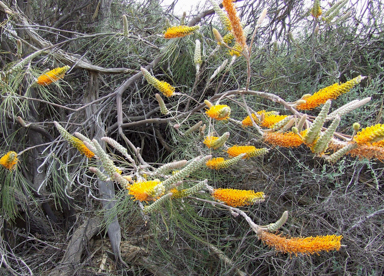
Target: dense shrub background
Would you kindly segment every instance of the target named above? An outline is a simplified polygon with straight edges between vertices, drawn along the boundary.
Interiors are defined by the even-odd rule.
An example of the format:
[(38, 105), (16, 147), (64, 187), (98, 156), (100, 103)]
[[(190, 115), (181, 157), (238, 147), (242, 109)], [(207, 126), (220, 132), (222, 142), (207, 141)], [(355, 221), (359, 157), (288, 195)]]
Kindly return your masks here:
[[(126, 266), (116, 261), (106, 231), (111, 221), (105, 221), (99, 234), (88, 243), (79, 263), (72, 272), (76, 275), (239, 275), (243, 272), (247, 275), (382, 275), (384, 254), (383, 164), (379, 161), (346, 157), (332, 165), (313, 155), (304, 146), (296, 149), (273, 148), (265, 157), (241, 163), (224, 171), (200, 170), (193, 178), (208, 179), (213, 187), (262, 190), (269, 196), (264, 203), (243, 209), (259, 225), (275, 222), (286, 209), (290, 212), (289, 220), (282, 229), (283, 235), (302, 236), (337, 234), (343, 235), (341, 251), (308, 256), (292, 256), (276, 253), (262, 244), (241, 217), (232, 217), (226, 209), (188, 199), (181, 202), (173, 201), (145, 222), (136, 204), (126, 196), (126, 192), (115, 187), (116, 206), (107, 212), (100, 201), (95, 178), (88, 171), (89, 162), (56, 138), (60, 136), (51, 123), (58, 120), (71, 133), (78, 131), (91, 138), (103, 134), (125, 143), (118, 131), (116, 93), (128, 79), (155, 60), (152, 72), (157, 77), (176, 86), (177, 91), (190, 95), (165, 101), (173, 114), (188, 113), (205, 99), (226, 91), (244, 87), (246, 80), (246, 62), (240, 57), (227, 73), (207, 82), (214, 71), (225, 59), (231, 58), (223, 47), (211, 56), (216, 46), (212, 33), (213, 26), (225, 33), (208, 2), (187, 13), (185, 22), (202, 26), (196, 34), (180, 39), (166, 41), (161, 35), (169, 22), (173, 25), (180, 25), (181, 16), (173, 13), (173, 5), (165, 9), (159, 1), (80, 1), (7, 1), (1, 2), (29, 20), (29, 27), (52, 46), (23, 66), (22, 70), (8, 71), (23, 58), (45, 47), (27, 33), (26, 23), (0, 9), (1, 43), (0, 154), (13, 150), (19, 152), (29, 147), (34, 147), (22, 155), (17, 171), (12, 176), (1, 170), (1, 180), (15, 183), (11, 190), (2, 188), (1, 251), (5, 261), (1, 271), (5, 275), (50, 274), (62, 258), (71, 236), (87, 218), (116, 215), (122, 234), (121, 254)], [(245, 23), (254, 27), (263, 8), (268, 8), (268, 20), (257, 32), (251, 58), (251, 89), (273, 93), (288, 101), (295, 101), (305, 94), (312, 93), (335, 82), (344, 82), (359, 75), (368, 76), (361, 84), (332, 103), (333, 110), (357, 98), (373, 97), (368, 104), (344, 117), (338, 131), (351, 135), (353, 122), (358, 122), (364, 127), (383, 122), (383, 50), (384, 40), (382, 5), (381, 1), (348, 1), (339, 17), (350, 11), (350, 17), (336, 24), (326, 24), (320, 20), (318, 29), (314, 28), (315, 20), (310, 15), (311, 4), (303, 1), (245, 1), (238, 2), (239, 14)], [(192, 158), (206, 151), (199, 134), (184, 137), (172, 126), (185, 118), (170, 120), (160, 114), (152, 87), (141, 76), (128, 84), (122, 92), (123, 132), (135, 146), (142, 148), (143, 156), (151, 164)], [(231, 132), (231, 144), (250, 142), (259, 147), (267, 146), (256, 139), (253, 131), (228, 123), (214, 126), (218, 133)], [(74, 66), (64, 80), (48, 87), (36, 87), (30, 85), (43, 71), (64, 65)], [(261, 98), (247, 97), (247, 104), (255, 110), (276, 110), (288, 114), (281, 106)], [(204, 56), (200, 75), (196, 79), (193, 57), (196, 38), (201, 40)], [(179, 129), (184, 131), (200, 120), (208, 122), (201, 112), (196, 112)], [(125, 38), (122, 34), (122, 14), (128, 17), (130, 36)], [(247, 115), (233, 104), (232, 117), (240, 120)], [(7, 209), (10, 194), (15, 195), (17, 205)], [(16, 39), (22, 40), (23, 52), (17, 55)], [(321, 6), (325, 12), (334, 1), (321, 1)], [(32, 125), (24, 127), (17, 122), (17, 115)], [(78, 59), (101, 68), (86, 68), (79, 63)], [(149, 118), (162, 118), (158, 123), (141, 123)], [(72, 111), (97, 99), (101, 100), (80, 110)], [(66, 61), (64, 52), (73, 56), (73, 62)], [(123, 68), (110, 73), (102, 68)], [(99, 269), (104, 258), (106, 267)], [(316, 116), (319, 110), (307, 113)], [(33, 102), (25, 97), (40, 99)], [(223, 254), (231, 261), (224, 261)]]

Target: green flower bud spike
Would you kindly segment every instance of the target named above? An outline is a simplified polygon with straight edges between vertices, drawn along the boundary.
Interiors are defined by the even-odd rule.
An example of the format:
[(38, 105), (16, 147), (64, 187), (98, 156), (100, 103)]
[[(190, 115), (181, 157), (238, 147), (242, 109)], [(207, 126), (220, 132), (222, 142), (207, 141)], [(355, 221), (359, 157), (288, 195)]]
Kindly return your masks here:
[(335, 163), (337, 161), (343, 156), (350, 151), (358, 147), (359, 146), (355, 143), (350, 143), (348, 144), (331, 155), (326, 157), (325, 159), (329, 162), (331, 163)]
[(200, 121), (194, 125), (186, 131), (185, 130), (184, 136), (187, 136), (194, 132), (199, 130), (200, 126), (202, 125), (202, 121)]
[(172, 170), (180, 168), (186, 165), (187, 164), (187, 160), (180, 160), (182, 161), (178, 161), (166, 164), (160, 167), (153, 173), (154, 175), (161, 174), (165, 174), (171, 171)]
[(200, 40), (196, 40), (195, 50), (194, 57), (194, 61), (196, 68), (196, 76), (199, 73), (200, 67), (202, 63), (201, 52), (201, 45)]
[(153, 203), (151, 205), (145, 206), (143, 212), (146, 214), (152, 213), (160, 209), (161, 206), (168, 200), (172, 197), (172, 193), (167, 193), (169, 194), (164, 195)]
[(163, 99), (162, 98), (157, 92), (155, 95), (155, 96), (159, 104), (161, 114), (166, 115), (170, 112), (169, 111), (166, 106)]
[(127, 15), (123, 15), (122, 17), (123, 21), (123, 35), (127, 37), (129, 36), (128, 24), (128, 20), (126, 16)]
[(321, 131), (321, 129), (325, 121), (327, 115), (329, 111), (331, 104), (331, 100), (327, 100), (327, 101), (322, 108), (321, 111), (317, 117), (308, 131), (304, 138), (304, 142), (308, 144), (312, 144), (316, 139), (319, 135)]
[(93, 167), (89, 167), (89, 171), (90, 171), (96, 174), (99, 179), (103, 181), (108, 181), (111, 179), (108, 176), (103, 173), (97, 168)]
[(211, 158), (211, 154), (207, 156), (203, 157), (197, 157), (190, 162), (185, 168), (179, 171), (164, 181), (162, 183), (167, 190), (170, 186), (182, 180), (205, 164), (206, 161)]
[(113, 178), (115, 172), (119, 172), (120, 170), (115, 166), (113, 162), (105, 152), (97, 141), (98, 140), (93, 139), (92, 142), (97, 152), (97, 156), (99, 157), (102, 164), (104, 168), (110, 177)]
[(117, 150), (128, 160), (132, 163), (134, 163), (134, 161), (130, 155), (128, 154), (127, 149), (120, 144), (116, 141), (113, 139), (109, 137), (102, 137), (101, 140), (108, 143), (111, 146)]
[(337, 115), (337, 116), (332, 123), (324, 133), (318, 140), (313, 148), (313, 152), (319, 154), (325, 152), (328, 147), (329, 143), (331, 140), (333, 136), (333, 135), (337, 128), (340, 122), (340, 116)]
[(205, 180), (198, 183), (192, 187), (187, 189), (184, 189), (173, 194), (172, 197), (173, 198), (181, 198), (185, 197), (190, 196), (202, 190), (207, 188), (207, 180)]

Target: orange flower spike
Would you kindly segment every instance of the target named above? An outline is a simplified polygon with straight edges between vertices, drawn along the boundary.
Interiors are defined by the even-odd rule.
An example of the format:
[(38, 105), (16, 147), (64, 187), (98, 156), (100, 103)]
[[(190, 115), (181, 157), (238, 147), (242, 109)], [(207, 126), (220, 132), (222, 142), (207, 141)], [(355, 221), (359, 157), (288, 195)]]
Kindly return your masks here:
[(227, 189), (223, 189), (219, 188), (221, 189), (214, 189), (212, 194), (213, 195), (211, 196), (217, 200), (221, 201), (230, 206), (235, 207), (243, 206), (248, 205), (252, 205), (252, 204), (264, 201), (265, 197), (264, 193), (262, 192), (255, 192), (252, 190), (247, 190)]
[(154, 181), (137, 182), (130, 186), (129, 186), (128, 190), (129, 190), (128, 194), (132, 195), (135, 199), (135, 200), (144, 201), (154, 200), (164, 194), (165, 190), (164, 186), (161, 184), (160, 180), (152, 180)]
[(174, 26), (167, 29), (167, 30), (164, 34), (164, 38), (169, 39), (174, 38), (178, 38), (186, 36), (192, 34), (195, 30), (199, 29), (199, 26), (187, 27), (189, 26)]
[(269, 144), (271, 145), (289, 148), (298, 147), (302, 144), (303, 144), (303, 142), (302, 138), (298, 135), (292, 132), (281, 133), (277, 132), (265, 132), (263, 136), (264, 140), (264, 142)]
[(222, 4), (228, 15), (228, 17), (231, 23), (232, 29), (232, 31), (236, 40), (241, 46), (244, 50), (246, 47), (246, 39), (244, 33), (239, 17), (237, 16), (235, 7), (231, 0), (223, 0)]
[(298, 253), (305, 254), (317, 254), (322, 251), (328, 251), (339, 250), (341, 246), (341, 242), (340, 242), (343, 237), (334, 235), (321, 236), (301, 238), (293, 237), (295, 238), (288, 238), (264, 231), (262, 231), (259, 237), (265, 244), (271, 247), (274, 247), (276, 251), (283, 253), (295, 254), (297, 256)]
[(325, 103), (328, 99), (335, 99), (341, 95), (348, 92), (357, 84), (361, 82), (365, 77), (359, 76), (345, 83), (341, 84), (336, 83), (330, 86), (324, 88), (315, 93), (311, 96), (305, 98), (305, 103), (301, 103), (295, 107), (299, 110), (310, 110), (320, 105)]
[(0, 165), (1, 165), (5, 168), (9, 170), (11, 170), (15, 169), (15, 167), (18, 161), (17, 154), (17, 153), (13, 151), (10, 151), (5, 154), (5, 155), (0, 158)]
[(381, 147), (368, 144), (366, 145), (360, 145), (356, 148), (351, 150), (347, 153), (353, 157), (359, 157), (360, 159), (364, 158), (369, 159), (375, 158), (382, 162), (384, 161), (384, 148), (382, 147)]
[(231, 111), (230, 107), (226, 105), (212, 105), (206, 112), (206, 114), (211, 118), (215, 119), (219, 121), (228, 119), (230, 115)]
[(253, 157), (259, 156), (264, 154), (268, 152), (268, 149), (264, 148), (258, 149), (256, 147), (252, 146), (240, 146), (234, 145), (236, 146), (233, 146), (227, 150), (228, 155), (232, 157), (235, 157), (243, 153), (247, 154), (243, 157), (243, 159)]
[(69, 69), (71, 67), (67, 66), (63, 66), (65, 67), (56, 68), (46, 73), (39, 76), (36, 82), (37, 82), (37, 84), (45, 86), (57, 81), (58, 80), (64, 78), (65, 74)]

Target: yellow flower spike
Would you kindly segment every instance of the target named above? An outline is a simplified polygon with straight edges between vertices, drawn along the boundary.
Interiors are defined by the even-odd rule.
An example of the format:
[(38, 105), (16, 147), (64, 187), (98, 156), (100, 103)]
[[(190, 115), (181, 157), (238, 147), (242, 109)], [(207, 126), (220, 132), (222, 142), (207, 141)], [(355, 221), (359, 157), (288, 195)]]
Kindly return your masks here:
[(147, 82), (153, 86), (167, 97), (171, 97), (174, 93), (175, 92), (175, 88), (166, 82), (162, 81), (160, 81), (156, 78), (151, 75), (145, 68), (141, 67), (141, 70)]
[(228, 139), (230, 135), (230, 133), (229, 132), (225, 132), (221, 137), (209, 136), (206, 137), (203, 143), (204, 143), (208, 148), (217, 149), (223, 146)]
[(10, 151), (5, 154), (5, 155), (1, 157), (0, 161), (0, 165), (1, 165), (5, 168), (9, 170), (13, 170), (17, 164), (18, 160), (17, 156), (18, 156), (16, 152), (12, 151)]
[(229, 53), (229, 55), (233, 56), (237, 56), (237, 57), (241, 56), (242, 52), (243, 49), (241, 45), (236, 42), (234, 46), (232, 48), (228, 53)]
[(56, 68), (46, 73), (39, 76), (36, 82), (37, 82), (37, 84), (45, 86), (57, 81), (58, 80), (64, 78), (65, 74), (70, 68), (69, 66), (63, 66), (65, 67)]
[(164, 34), (164, 38), (169, 39), (174, 38), (178, 38), (186, 36), (192, 34), (194, 31), (199, 29), (199, 26), (188, 27), (188, 26), (183, 25), (181, 26), (175, 26), (168, 28), (166, 32)]
[(361, 131), (356, 134), (354, 138), (354, 140), (357, 144), (361, 145), (379, 141), (380, 140), (384, 139), (384, 124), (379, 124), (365, 128)]
[(127, 188), (129, 190), (128, 194), (132, 195), (135, 199), (135, 200), (144, 201), (154, 200), (164, 194), (165, 190), (164, 186), (161, 184), (160, 180), (154, 180), (152, 181), (137, 182)]
[[(302, 138), (297, 134), (296, 134), (292, 132), (281, 133), (277, 132), (265, 132), (263, 136), (264, 140), (264, 142), (274, 146), (277, 146), (289, 148), (299, 147), (303, 142)], [(304, 133), (299, 135), (302, 135), (301, 136), (305, 135)]]
[(335, 99), (341, 95), (348, 92), (356, 85), (361, 82), (361, 80), (365, 78), (361, 76), (359, 76), (343, 84), (340, 84), (336, 83), (332, 85), (319, 90), (319, 91), (312, 95), (312, 96), (305, 98), (306, 102), (298, 105), (295, 107), (299, 110), (310, 110), (320, 105), (325, 103), (327, 100), (331, 99)]
[(234, 38), (233, 33), (230, 32), (226, 34), (222, 39), (224, 42), (225, 43), (228, 45), (231, 43)]
[(230, 115), (231, 111), (230, 107), (226, 105), (213, 105), (215, 106), (211, 106), (209, 110), (206, 111), (206, 114), (211, 118), (215, 119), (219, 121), (228, 119)]
[(220, 157), (211, 159), (206, 162), (206, 166), (211, 169), (219, 170), (220, 169), (227, 168), (235, 164), (247, 155), (244, 153), (241, 154), (228, 160), (224, 160), (226, 159)]
[(264, 243), (270, 247), (274, 247), (276, 251), (283, 253), (295, 254), (297, 256), (299, 253), (308, 255), (311, 254), (317, 254), (322, 251), (331, 251), (335, 250), (338, 251), (341, 247), (341, 242), (340, 242), (343, 237), (334, 235), (321, 236), (301, 238), (297, 237), (289, 238), (278, 235), (264, 231), (262, 231), (259, 237)]
[(87, 158), (91, 158), (95, 156), (95, 155), (90, 149), (86, 147), (83, 141), (75, 137), (66, 131), (58, 122), (54, 121), (54, 124), (57, 129), (62, 137), (74, 147), (81, 153), (85, 155)]
[(230, 23), (231, 23), (232, 31), (236, 40), (241, 46), (243, 49), (246, 48), (246, 41), (242, 26), (239, 17), (237, 16), (235, 7), (232, 1), (233, 0), (225, 0), (222, 2), (223, 6), (227, 12)]
[(320, 7), (320, 0), (315, 0), (314, 3), (313, 8), (311, 10), (311, 14), (314, 18), (318, 18), (322, 13), (322, 9)]
[(261, 126), (269, 128), (272, 128), (274, 125), (288, 117), (288, 115), (266, 115), (264, 119), (261, 123)]
[(256, 147), (252, 146), (239, 146), (235, 145), (228, 149), (227, 152), (231, 157), (235, 157), (243, 153), (247, 154), (243, 157), (243, 159), (253, 157), (259, 156), (267, 153), (268, 151), (269, 150), (265, 148), (257, 149)]
[(213, 28), (212, 27), (212, 31), (216, 41), (217, 41), (218, 45), (220, 45), (224, 44), (224, 41), (221, 35), (217, 29)]
[(221, 189), (214, 189), (212, 193), (212, 197), (217, 200), (224, 202), (225, 204), (233, 207), (237, 207), (241, 206), (250, 205), (261, 202), (265, 200), (265, 196), (263, 192), (255, 192), (252, 190), (247, 190), (227, 189), (223, 189), (219, 188)]

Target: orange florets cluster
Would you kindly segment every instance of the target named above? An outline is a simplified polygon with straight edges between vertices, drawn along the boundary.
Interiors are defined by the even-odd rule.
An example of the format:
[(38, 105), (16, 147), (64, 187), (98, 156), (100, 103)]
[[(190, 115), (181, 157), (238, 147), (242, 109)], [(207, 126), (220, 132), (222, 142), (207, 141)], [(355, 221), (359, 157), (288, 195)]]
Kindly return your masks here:
[(264, 231), (258, 236), (265, 244), (271, 247), (274, 247), (276, 251), (284, 253), (294, 254), (297, 256), (298, 253), (305, 254), (311, 254), (318, 253), (322, 251), (326, 251), (339, 250), (341, 246), (341, 242), (342, 236), (331, 235), (301, 238), (293, 237), (295, 238), (288, 238), (278, 235)]
[(195, 30), (199, 29), (199, 26), (187, 27), (189, 26), (174, 26), (169, 28), (168, 28), (166, 32), (164, 34), (164, 38), (168, 39), (173, 38), (178, 38), (186, 36), (192, 34)]
[(384, 148), (382, 147), (371, 145), (359, 145), (359, 147), (348, 152), (348, 154), (354, 157), (356, 156), (360, 158), (366, 158), (368, 159), (375, 158), (381, 161), (383, 161), (384, 159)]
[(154, 200), (164, 194), (164, 187), (160, 182), (159, 180), (156, 180), (152, 181), (136, 182), (128, 188), (129, 190), (128, 194), (133, 195), (135, 199), (135, 200), (144, 201)]
[(232, 31), (237, 42), (244, 48), (246, 47), (246, 41), (239, 17), (237, 16), (235, 7), (231, 0), (224, 0), (222, 4), (226, 11), (227, 11), (228, 17), (231, 23), (232, 29)]
[(206, 113), (209, 117), (220, 121), (221, 120), (225, 120), (229, 118), (231, 111), (230, 107), (226, 105), (213, 105), (215, 106), (211, 106), (206, 112)]
[(263, 136), (264, 140), (264, 142), (275, 146), (285, 147), (290, 148), (295, 147), (299, 147), (303, 142), (302, 138), (298, 135), (292, 132), (281, 133), (277, 132), (265, 132)]
[(335, 99), (341, 95), (348, 92), (349, 91), (357, 84), (362, 80), (362, 76), (359, 76), (345, 83), (340, 85), (341, 84), (336, 83), (330, 86), (324, 88), (320, 90), (311, 96), (308, 96), (310, 97), (303, 99), (307, 102), (300, 104), (295, 107), (300, 110), (310, 110), (320, 105), (325, 103), (327, 100), (331, 99)]
[(63, 66), (65, 67), (56, 68), (38, 77), (37, 82), (40, 86), (41, 85), (45, 86), (57, 81), (58, 80), (64, 78), (65, 74), (68, 70), (71, 67), (67, 66)]
[(243, 157), (243, 159), (253, 157), (259, 156), (260, 155), (266, 153), (267, 150), (265, 148), (257, 149), (256, 147), (252, 146), (239, 146), (235, 145), (228, 149), (227, 152), (231, 157), (235, 157), (243, 153), (244, 153), (247, 155)]
[(214, 189), (212, 196), (217, 200), (221, 201), (230, 206), (235, 207), (243, 206), (248, 205), (255, 204), (253, 203), (264, 201), (265, 196), (263, 192), (257, 192), (257, 193), (252, 190), (248, 190), (226, 189)]
[(0, 158), (0, 165), (1, 165), (7, 169), (9, 170), (13, 170), (18, 162), (17, 153), (13, 151), (10, 151), (5, 154), (5, 155)]

